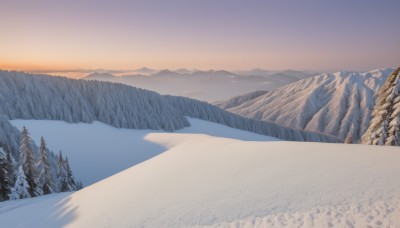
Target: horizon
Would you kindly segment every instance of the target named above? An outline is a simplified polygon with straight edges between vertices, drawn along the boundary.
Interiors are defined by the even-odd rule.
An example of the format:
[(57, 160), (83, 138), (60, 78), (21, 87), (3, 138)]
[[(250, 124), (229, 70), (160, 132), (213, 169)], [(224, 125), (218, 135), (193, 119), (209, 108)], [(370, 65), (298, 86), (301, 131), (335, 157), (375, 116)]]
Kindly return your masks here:
[(303, 2), (277, 1), (216, 1), (187, 2), (179, 0), (167, 1), (101, 1), (87, 0), (76, 2), (72, 1), (57, 3), (49, 0), (31, 1), (23, 3), (1, 0), (3, 5), (0, 11), (0, 24), (3, 29), (2, 34), (0, 65), (1, 69), (35, 72), (59, 72), (80, 69), (135, 69), (145, 66), (155, 69), (177, 69), (181, 68), (206, 70), (213, 69), (222, 69), (230, 71), (245, 70), (257, 68), (278, 71), (289, 69), (323, 72), (333, 72), (342, 70), (355, 71), (363, 71), (396, 66), (400, 57), (400, 48), (397, 44), (400, 31), (396, 30), (397, 22), (396, 17), (400, 2), (391, 0), (379, 1), (350, 1), (321, 2), (313, 0)]
[[(169, 71), (180, 74), (186, 74), (178, 72), (180, 70), (185, 70), (189, 71), (187, 74), (191, 74), (197, 71), (205, 72), (214, 71), (226, 71), (233, 74), (240, 75), (253, 75), (250, 73), (246, 73), (255, 70), (259, 70), (268, 72), (272, 74), (288, 71), (306, 72), (311, 73), (315, 73), (315, 75), (326, 74), (324, 73), (330, 74), (340, 72), (342, 71), (347, 72), (351, 72), (362, 73), (369, 72), (377, 70), (381, 70), (394, 69), (398, 66), (389, 66), (387, 67), (380, 67), (372, 69), (364, 70), (351, 70), (343, 69), (331, 71), (317, 71), (305, 69), (291, 69), (275, 70), (260, 68), (241, 69), (237, 70), (215, 69), (190, 69), (186, 68), (166, 69), (168, 68), (160, 69), (155, 69), (147, 67), (142, 67), (134, 69), (106, 69), (102, 68), (94, 69), (76, 69), (54, 70), (30, 70), (8, 69), (0, 68), (0, 70), (10, 71), (23, 72), (34, 74), (43, 74), (51, 76), (58, 76), (71, 78), (78, 79), (83, 78), (89, 75), (94, 73), (101, 74), (109, 74), (118, 77), (130, 76), (134, 75), (141, 76), (150, 76), (158, 73), (162, 71)], [(155, 72), (147, 73), (143, 73), (137, 72), (144, 69), (150, 70)]]

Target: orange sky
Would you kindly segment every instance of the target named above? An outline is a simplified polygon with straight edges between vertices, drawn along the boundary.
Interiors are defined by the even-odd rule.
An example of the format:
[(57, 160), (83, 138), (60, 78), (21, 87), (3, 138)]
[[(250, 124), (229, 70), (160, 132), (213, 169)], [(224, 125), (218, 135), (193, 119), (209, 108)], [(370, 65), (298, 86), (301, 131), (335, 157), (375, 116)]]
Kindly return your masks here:
[(241, 70), (239, 69), (262, 68), (273, 70), (295, 69), (302, 70), (331, 71), (344, 69), (349, 70), (366, 70), (383, 67), (392, 67), (399, 64), (400, 52), (397, 10), (400, 8), (400, 1), (342, 0), (331, 2), (312, 0), (304, 2), (258, 0), (252, 1), (183, 1), (179, 0), (163, 1), (127, 1), (123, 0), (109, 1), (98, 0), (66, 1), (34, 0), (25, 2), (0, 0), (0, 26), (1, 30), (0, 45), (0, 68), (31, 71), (46, 70), (93, 69), (136, 69), (144, 66), (157, 69), (172, 69), (183, 68)]

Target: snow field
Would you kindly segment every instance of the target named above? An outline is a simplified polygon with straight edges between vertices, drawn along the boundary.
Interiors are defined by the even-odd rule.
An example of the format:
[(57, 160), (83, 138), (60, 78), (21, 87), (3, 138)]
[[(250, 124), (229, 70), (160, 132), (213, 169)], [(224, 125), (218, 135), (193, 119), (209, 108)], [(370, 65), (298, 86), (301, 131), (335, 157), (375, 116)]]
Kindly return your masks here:
[[(65, 226), (70, 227), (194, 227), (202, 226), (215, 227), (263, 227), (267, 226), (282, 227), (286, 226), (299, 227), (358, 227), (367, 226), (376, 227), (399, 227), (400, 178), (398, 178), (400, 157), (399, 149), (395, 147), (273, 141), (262, 142), (246, 141), (209, 136), (200, 134), (152, 133), (145, 136), (146, 140), (168, 149), (164, 153), (83, 189), (70, 195), (62, 195), (16, 208), (0, 214), (0, 220), (7, 226), (16, 226), (39, 225), (43, 227)], [(27, 218), (22, 221), (14, 218), (25, 213)], [(46, 208), (54, 208), (52, 214)]]
[[(163, 131), (146, 130), (118, 129), (97, 121), (91, 124), (81, 123), (70, 124), (62, 121), (42, 120), (13, 120), (10, 122), (20, 130), (25, 125), (30, 133), (33, 140), (38, 143), (41, 136), (45, 137), (48, 148), (56, 153), (62, 150), (63, 154), (69, 157), (69, 161), (76, 179), (81, 180), (85, 187), (121, 171), (157, 155), (165, 151), (165, 149), (159, 145), (145, 140), (145, 136), (151, 133)], [(245, 140), (261, 141), (270, 140), (279, 140), (274, 138), (231, 128), (222, 125), (196, 119), (188, 118), (192, 126), (178, 131), (182, 133), (190, 133), (214, 135), (220, 137), (235, 138)]]

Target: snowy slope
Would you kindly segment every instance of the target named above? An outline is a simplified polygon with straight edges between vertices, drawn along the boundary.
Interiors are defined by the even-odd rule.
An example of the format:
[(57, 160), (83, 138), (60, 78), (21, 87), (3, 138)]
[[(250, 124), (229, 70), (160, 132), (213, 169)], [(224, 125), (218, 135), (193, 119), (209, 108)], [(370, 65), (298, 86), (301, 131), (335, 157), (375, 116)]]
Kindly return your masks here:
[(237, 106), (241, 105), (241, 104), (254, 99), (263, 95), (267, 93), (269, 91), (255, 91), (253, 92), (252, 92), (241, 95), (228, 99), (228, 100), (213, 102), (213, 104), (221, 108), (226, 109), (232, 108)]
[[(145, 140), (144, 139), (148, 134), (162, 131), (146, 130), (120, 129), (99, 122), (95, 122), (91, 124), (83, 123), (70, 124), (62, 121), (40, 120), (14, 120), (10, 122), (21, 130), (23, 126), (27, 127), (34, 141), (38, 142), (42, 135), (46, 140), (48, 147), (57, 153), (61, 149), (63, 154), (69, 157), (71, 167), (77, 179), (82, 181), (85, 186), (92, 184), (141, 162), (157, 155), (164, 151), (163, 147)], [(222, 137), (256, 141), (277, 140), (273, 138), (231, 128), (222, 125), (196, 119), (189, 118), (191, 126), (176, 132), (185, 133), (189, 133), (204, 134)]]
[(154, 91), (163, 94), (183, 96), (210, 102), (224, 100), (242, 94), (251, 92), (257, 90), (271, 90), (298, 80), (315, 75), (314, 73), (298, 71), (285, 71), (263, 75), (252, 74), (258, 72), (248, 71), (241, 74), (237, 74), (223, 70), (198, 71), (176, 70), (178, 71), (163, 70), (149, 75), (126, 75), (122, 77), (103, 77), (100, 73), (98, 77), (93, 77), (95, 74), (82, 78), (91, 80), (95, 79), (112, 82), (116, 82), (134, 86)]
[(256, 98), (242, 103), (227, 109), (232, 112), (248, 117), (260, 120), (273, 122), (285, 126), (316, 132), (333, 135), (343, 139), (347, 136), (348, 132), (352, 132), (353, 140), (357, 141), (366, 129), (370, 120), (370, 115), (374, 106), (375, 100), (375, 94), (393, 69), (380, 69), (364, 73), (347, 72), (343, 71), (332, 74), (324, 74), (299, 81), (269, 92)]
[(57, 227), (61, 226), (76, 227), (168, 227), (216, 226), (229, 227), (370, 227), (400, 227), (400, 180), (398, 176), (400, 169), (400, 154), (398, 148), (355, 145), (285, 142), (251, 142), (193, 134), (151, 133), (144, 138), (167, 148), (167, 152), (153, 158), (75, 193), (4, 203), (0, 204), (0, 221), (4, 227)]

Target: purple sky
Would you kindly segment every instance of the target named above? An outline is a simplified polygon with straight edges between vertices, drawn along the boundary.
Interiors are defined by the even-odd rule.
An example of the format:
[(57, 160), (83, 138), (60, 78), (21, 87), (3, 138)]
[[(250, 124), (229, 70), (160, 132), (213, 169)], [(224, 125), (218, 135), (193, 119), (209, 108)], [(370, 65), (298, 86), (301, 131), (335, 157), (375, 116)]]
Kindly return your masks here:
[(0, 0), (0, 68), (25, 70), (44, 69), (99, 68), (132, 69), (144, 66), (155, 68), (185, 68), (238, 70), (258, 67), (275, 70), (284, 69), (305, 69), (323, 71), (332, 71), (341, 69), (354, 70), (364, 70), (399, 65), (400, 61), (400, 0), (337, 0), (333, 1), (315, 0), (293, 1), (283, 0), (249, 0), (245, 1), (223, 0), (200, 0), (196, 1), (182, 0), (135, 1), (107, 0), (70, 0), (66, 1), (40, 0)]

